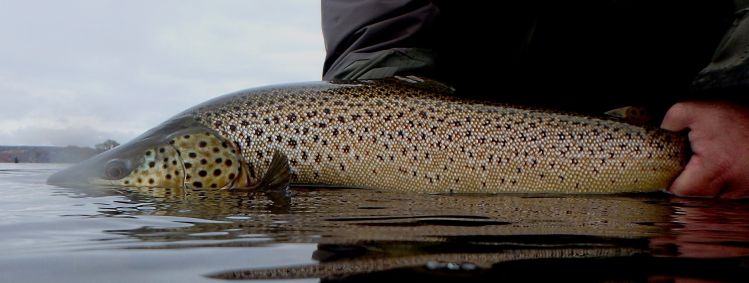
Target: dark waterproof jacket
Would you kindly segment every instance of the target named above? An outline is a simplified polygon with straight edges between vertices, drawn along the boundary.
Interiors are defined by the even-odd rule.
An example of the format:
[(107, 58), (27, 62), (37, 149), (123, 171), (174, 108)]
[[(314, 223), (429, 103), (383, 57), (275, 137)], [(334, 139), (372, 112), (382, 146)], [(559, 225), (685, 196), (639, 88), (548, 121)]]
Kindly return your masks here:
[(454, 86), (460, 96), (520, 103), (527, 103), (566, 108), (571, 110), (596, 112), (626, 105), (649, 105), (664, 108), (676, 101), (698, 97), (707, 90), (749, 87), (749, 58), (749, 15), (740, 9), (747, 1), (715, 0), (572, 0), (568, 1), (522, 0), (497, 1), (353, 0), (322, 0), (322, 18), (327, 54), (324, 66), (324, 79), (363, 79), (402, 75), (419, 75), (433, 78)]

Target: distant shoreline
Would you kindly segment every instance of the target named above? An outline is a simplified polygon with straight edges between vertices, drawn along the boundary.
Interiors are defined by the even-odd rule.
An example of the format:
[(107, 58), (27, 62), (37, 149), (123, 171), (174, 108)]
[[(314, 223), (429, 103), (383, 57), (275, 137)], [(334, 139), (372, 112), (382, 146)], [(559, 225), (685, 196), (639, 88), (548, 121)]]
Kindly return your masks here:
[(22, 146), (0, 145), (0, 163), (76, 163), (89, 158), (101, 152), (93, 148), (72, 146), (63, 147), (51, 146)]

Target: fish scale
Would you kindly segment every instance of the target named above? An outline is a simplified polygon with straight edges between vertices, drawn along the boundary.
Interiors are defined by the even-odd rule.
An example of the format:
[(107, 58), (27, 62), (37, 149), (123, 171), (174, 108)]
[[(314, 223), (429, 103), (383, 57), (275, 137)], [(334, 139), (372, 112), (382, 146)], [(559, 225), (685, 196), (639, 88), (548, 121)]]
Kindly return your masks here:
[(574, 114), (532, 109), (464, 99), (450, 96), (452, 90), (434, 82), (411, 78), (353, 82), (309, 83), (280, 87), (258, 88), (239, 92), (208, 101), (178, 116), (190, 116), (234, 143), (249, 166), (254, 183), (265, 174), (276, 151), (287, 155), (292, 172), (292, 182), (296, 183), (430, 193), (495, 193), (518, 192), (571, 193), (606, 193), (655, 191), (666, 187), (683, 168), (689, 153), (686, 136), (659, 129), (632, 125), (613, 120)]

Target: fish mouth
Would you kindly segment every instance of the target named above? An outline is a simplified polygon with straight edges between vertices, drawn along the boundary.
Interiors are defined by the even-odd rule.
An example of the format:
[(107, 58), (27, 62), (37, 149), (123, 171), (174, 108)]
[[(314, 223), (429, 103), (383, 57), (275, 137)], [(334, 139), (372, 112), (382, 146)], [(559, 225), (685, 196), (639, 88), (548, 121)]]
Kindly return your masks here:
[(53, 175), (49, 176), (46, 182), (49, 186), (50, 185), (65, 187), (76, 187), (81, 185), (81, 176), (72, 168), (77, 166), (73, 165), (66, 168), (53, 174)]
[(107, 187), (107, 185), (92, 181), (92, 177), (97, 174), (91, 169), (96, 168), (95, 164), (96, 164), (101, 154), (96, 156), (91, 159), (81, 162), (83, 163), (74, 164), (64, 169), (53, 174), (47, 178), (46, 183), (49, 185), (72, 188), (96, 188)]

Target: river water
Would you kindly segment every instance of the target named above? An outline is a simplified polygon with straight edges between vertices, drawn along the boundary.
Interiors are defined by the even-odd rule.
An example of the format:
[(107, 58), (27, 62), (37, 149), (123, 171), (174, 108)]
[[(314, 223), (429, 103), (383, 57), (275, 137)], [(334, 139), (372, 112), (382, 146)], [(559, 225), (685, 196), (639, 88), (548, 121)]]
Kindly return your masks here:
[(695, 199), (673, 198), (664, 194), (603, 196), (517, 195), (435, 195), (390, 193), (373, 190), (293, 188), (288, 198), (277, 194), (173, 191), (155, 189), (71, 189), (45, 185), (46, 177), (65, 166), (53, 164), (0, 164), (0, 282), (222, 282), (239, 279), (308, 282), (381, 282), (385, 280), (429, 280), (433, 282), (517, 281), (636, 282), (666, 282), (688, 280), (699, 282), (749, 282), (749, 203)]

